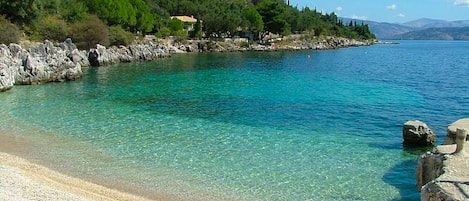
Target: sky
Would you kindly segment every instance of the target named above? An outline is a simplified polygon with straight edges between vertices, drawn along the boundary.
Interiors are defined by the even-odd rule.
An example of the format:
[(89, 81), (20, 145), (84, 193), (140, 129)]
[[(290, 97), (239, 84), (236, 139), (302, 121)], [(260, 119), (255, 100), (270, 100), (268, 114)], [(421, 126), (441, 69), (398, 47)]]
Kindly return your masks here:
[(380, 22), (401, 23), (415, 20), (423, 18), (452, 21), (461, 20), (469, 20), (469, 0), (290, 0), (290, 5), (295, 6), (299, 9), (306, 7), (327, 13), (335, 12), (340, 17), (350, 18)]

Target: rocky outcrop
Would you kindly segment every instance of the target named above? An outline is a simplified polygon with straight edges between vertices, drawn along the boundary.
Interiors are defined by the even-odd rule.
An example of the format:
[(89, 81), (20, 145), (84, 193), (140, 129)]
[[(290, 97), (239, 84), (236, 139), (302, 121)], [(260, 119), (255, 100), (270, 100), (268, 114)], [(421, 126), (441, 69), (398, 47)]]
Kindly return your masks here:
[(372, 41), (362, 41), (351, 39), (336, 37), (330, 37), (319, 39), (303, 39), (300, 37), (306, 37), (303, 35), (296, 35), (278, 39), (268, 43), (262, 44), (249, 44), (249, 42), (238, 40), (213, 40), (191, 41), (187, 41), (187, 44), (182, 45), (178, 44), (173, 45), (178, 51), (189, 52), (227, 52), (250, 51), (272, 51), (305, 50), (323, 50), (350, 47), (371, 45)]
[[(81, 64), (86, 65), (86, 61), (74, 62), (71, 58), (73, 55), (72, 52), (77, 50), (75, 46), (70, 46), (71, 41), (63, 43), (59, 46), (55, 46), (49, 41), (44, 41), (43, 43), (35, 44), (28, 48), (23, 48), (19, 45), (15, 44), (5, 45), (0, 45), (0, 91), (4, 91), (10, 89), (15, 84), (37, 84), (49, 82), (60, 82), (68, 80), (74, 80), (82, 76)], [(73, 56), (78, 60), (79, 60), (79, 56)]]
[(416, 120), (412, 120), (406, 122), (403, 127), (403, 137), (404, 141), (403, 144), (406, 145), (410, 145), (425, 146), (432, 145), (435, 143), (436, 139), (436, 135), (429, 127), (426, 123)]
[(468, 131), (469, 131), (469, 118), (464, 118), (456, 121), (449, 125), (447, 129), (447, 134), (443, 143), (444, 145), (455, 144), (456, 142), (457, 129), (464, 129)]
[(124, 46), (116, 47), (115, 46), (108, 48), (98, 44), (96, 48), (89, 51), (88, 55), (88, 59), (91, 65), (96, 66), (101, 66), (119, 63), (122, 62), (145, 61), (149, 61), (154, 60), (158, 58), (166, 57), (170, 56), (173, 52), (171, 49), (166, 46), (153, 43), (152, 41), (146, 41), (144, 42), (130, 45), (128, 48)]
[(437, 146), (434, 150), (423, 155), (419, 158), (416, 174), (417, 186), (421, 191), (421, 201), (427, 201), (456, 200), (469, 200), (469, 173), (466, 168), (469, 167), (469, 149), (466, 148), (469, 142), (466, 141), (468, 131), (463, 127), (459, 127), (453, 123), (448, 127), (453, 127), (450, 130), (456, 129), (455, 144)]

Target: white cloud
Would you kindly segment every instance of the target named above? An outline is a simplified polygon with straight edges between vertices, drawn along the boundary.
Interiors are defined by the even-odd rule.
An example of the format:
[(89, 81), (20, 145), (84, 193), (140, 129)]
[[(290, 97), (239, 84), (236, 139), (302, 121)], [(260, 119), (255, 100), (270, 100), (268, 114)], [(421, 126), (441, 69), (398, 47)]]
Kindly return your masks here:
[(397, 6), (396, 4), (393, 4), (386, 7), (386, 8), (390, 10), (394, 10), (398, 7)]
[(340, 6), (335, 9), (338, 11), (342, 11), (343, 9), (343, 7), (340, 7)]
[(469, 0), (455, 0), (454, 3), (454, 5), (461, 6), (469, 6)]
[(405, 14), (401, 13), (400, 12), (397, 16), (401, 18), (404, 18), (405, 16)]
[(350, 18), (354, 19), (361, 20), (367, 20), (367, 16), (361, 16), (354, 15)]

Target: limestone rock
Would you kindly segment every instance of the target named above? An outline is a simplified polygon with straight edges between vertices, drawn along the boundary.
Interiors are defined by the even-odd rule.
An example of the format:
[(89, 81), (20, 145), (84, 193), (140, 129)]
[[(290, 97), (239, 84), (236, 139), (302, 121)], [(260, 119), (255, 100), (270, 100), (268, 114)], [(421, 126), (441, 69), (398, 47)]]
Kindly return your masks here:
[(145, 61), (150, 61), (158, 58), (170, 56), (172, 53), (168, 47), (159, 45), (154, 43), (150, 41), (147, 41), (143, 43), (131, 44), (128, 48), (123, 46), (106, 48), (106, 47), (99, 45), (94, 49), (91, 49), (88, 54), (88, 60), (92, 66), (101, 66), (119, 63), (122, 62)]
[[(462, 118), (464, 119), (460, 119), (450, 124), (447, 129), (447, 134), (443, 143), (444, 145), (455, 144), (456, 142), (457, 129), (464, 129), (468, 131), (469, 131), (469, 118)], [(466, 139), (468, 139), (467, 137)]]
[(405, 145), (412, 145), (425, 146), (432, 145), (435, 143), (436, 139), (436, 134), (430, 129), (428, 125), (423, 122), (416, 120), (411, 120), (413, 121), (408, 121), (404, 124), (403, 129), (404, 146)]
[(12, 88), (15, 82), (15, 80), (10, 68), (5, 64), (0, 62), (0, 92), (5, 91), (6, 91)]
[(71, 52), (77, 48), (72, 44), (64, 45), (62, 47), (56, 46), (51, 42), (46, 40), (42, 43), (35, 44), (26, 49), (16, 44), (4, 45), (0, 45), (0, 91), (4, 91), (10, 89), (15, 84), (37, 84), (49, 82), (60, 82), (68, 80), (74, 80), (82, 76), (81, 64), (78, 62), (73, 62), (69, 57)]

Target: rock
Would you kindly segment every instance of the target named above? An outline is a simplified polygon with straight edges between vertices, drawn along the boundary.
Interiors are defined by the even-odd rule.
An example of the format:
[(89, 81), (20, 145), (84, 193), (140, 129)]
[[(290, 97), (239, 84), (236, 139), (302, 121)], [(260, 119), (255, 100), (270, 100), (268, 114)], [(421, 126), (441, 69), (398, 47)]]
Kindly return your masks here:
[(443, 143), (445, 145), (455, 144), (456, 142), (457, 129), (464, 129), (467, 131), (469, 131), (469, 118), (462, 118), (464, 119), (460, 119), (450, 124), (447, 129), (447, 134)]
[(432, 130), (428, 127), (428, 125), (422, 122), (417, 120), (412, 120), (414, 121), (408, 121), (404, 124), (403, 129), (403, 133), (404, 145), (412, 145), (425, 146), (432, 145), (435, 143), (436, 139), (436, 134), (434, 134)]
[(122, 62), (145, 61), (149, 61), (154, 60), (158, 58), (170, 56), (172, 53), (168, 47), (155, 44), (151, 41), (147, 41), (143, 43), (138, 43), (130, 45), (129, 48), (123, 46), (107, 48), (98, 44), (96, 49), (91, 49), (88, 53), (88, 57), (89, 63), (93, 66), (101, 66), (119, 63)]
[(467, 131), (464, 127), (465, 118), (464, 121), (458, 121), (452, 124), (448, 128), (448, 130), (456, 129), (455, 144), (437, 146), (433, 151), (425, 154), (420, 157), (417, 167), (416, 176), (417, 186), (421, 192), (421, 201), (427, 201), (454, 200), (468, 200), (469, 184), (466, 182), (469, 181), (469, 173), (466, 168), (469, 167), (469, 149), (465, 148), (469, 142), (466, 141), (467, 135)]
[(416, 173), (416, 183), (417, 187), (419, 190), (426, 184), (440, 176), (443, 172), (443, 160), (445, 159), (444, 154), (437, 153), (436, 151), (432, 152), (428, 152), (420, 157), (418, 161)]
[[(440, 145), (431, 152), (424, 154), (420, 159), (417, 168), (416, 178), (417, 180), (417, 186), (421, 192), (421, 200), (424, 201), (459, 200), (468, 200), (467, 192), (469, 191), (469, 185), (467, 182), (469, 179), (469, 172), (466, 170), (469, 165), (469, 151), (465, 149), (460, 150), (460, 152), (454, 153), (457, 149), (456, 145)], [(469, 143), (464, 140), (464, 144)]]
[(12, 88), (15, 82), (15, 80), (10, 68), (5, 64), (0, 62), (0, 92), (6, 91)]
[(11, 44), (7, 47), (6, 45), (0, 45), (0, 91), (4, 91), (9, 89), (15, 84), (38, 84), (50, 82), (60, 82), (68, 80), (74, 80), (82, 76), (81, 66), (80, 62), (85, 63), (76, 56), (77, 62), (72, 61), (70, 58), (71, 53), (77, 48), (69, 41), (64, 42), (67, 45), (56, 46), (51, 42), (46, 40), (42, 43), (35, 44), (26, 49), (16, 44)]

